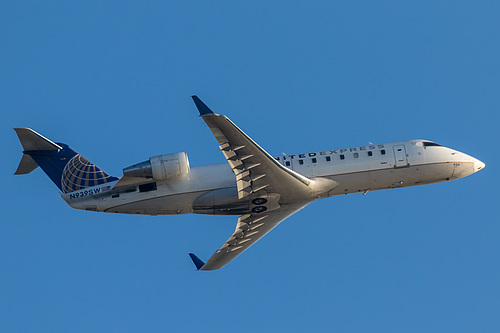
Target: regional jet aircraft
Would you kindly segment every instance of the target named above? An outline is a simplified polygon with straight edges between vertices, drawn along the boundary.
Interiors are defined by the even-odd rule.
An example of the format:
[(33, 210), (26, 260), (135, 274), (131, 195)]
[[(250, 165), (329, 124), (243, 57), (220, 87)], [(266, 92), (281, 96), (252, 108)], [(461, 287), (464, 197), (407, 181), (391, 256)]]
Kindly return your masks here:
[(273, 157), (249, 137), (225, 116), (213, 113), (198, 97), (192, 96), (196, 107), (215, 137), (228, 163), (190, 167), (186, 153), (182, 152), (155, 156), (148, 160), (123, 169), (123, 177), (111, 176), (63, 143), (55, 143), (28, 128), (15, 128), (23, 148), (23, 156), (15, 174), (28, 174), (39, 166), (47, 174), (60, 190), (62, 198), (73, 208), (92, 211), (129, 214), (170, 215), (191, 213), (221, 215), (239, 215), (234, 233), (205, 263), (192, 253), (189, 254), (198, 270), (214, 270), (223, 267), (284, 220), (316, 199), (338, 195), (436, 183), (465, 177), (484, 168), (486, 164), (468, 155), (427, 140), (412, 140), (311, 152)]

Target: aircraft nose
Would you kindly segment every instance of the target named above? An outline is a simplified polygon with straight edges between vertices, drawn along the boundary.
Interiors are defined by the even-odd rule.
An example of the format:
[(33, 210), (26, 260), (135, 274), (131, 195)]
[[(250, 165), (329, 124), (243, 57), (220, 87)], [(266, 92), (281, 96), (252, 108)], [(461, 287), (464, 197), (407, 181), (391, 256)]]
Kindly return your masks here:
[(474, 172), (476, 172), (484, 168), (486, 164), (481, 161), (477, 159), (475, 159), (474, 162)]

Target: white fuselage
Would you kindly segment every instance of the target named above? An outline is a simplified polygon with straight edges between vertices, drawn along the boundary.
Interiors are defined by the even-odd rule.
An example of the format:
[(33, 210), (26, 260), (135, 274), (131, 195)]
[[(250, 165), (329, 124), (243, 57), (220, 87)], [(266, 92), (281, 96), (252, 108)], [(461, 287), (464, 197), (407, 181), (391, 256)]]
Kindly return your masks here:
[[(484, 163), (464, 153), (423, 140), (405, 141), (304, 153), (275, 157), (281, 164), (313, 180), (324, 178), (332, 180), (340, 184), (321, 197), (435, 183), (464, 177), (484, 168)], [(248, 211), (249, 203), (243, 200), (238, 200), (235, 175), (227, 163), (193, 167), (187, 175), (175, 179), (121, 188), (117, 190), (112, 189), (116, 182), (85, 189), (71, 193), (62, 194), (63, 199), (73, 208), (114, 213), (158, 215), (195, 213), (229, 215), (239, 215)]]

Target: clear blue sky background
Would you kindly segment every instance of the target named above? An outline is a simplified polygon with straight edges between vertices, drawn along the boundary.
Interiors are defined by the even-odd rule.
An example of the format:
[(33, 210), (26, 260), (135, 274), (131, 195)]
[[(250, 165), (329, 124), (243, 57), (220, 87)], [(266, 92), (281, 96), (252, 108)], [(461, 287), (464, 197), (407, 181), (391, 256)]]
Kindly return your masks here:
[[(500, 220), (498, 210), (499, 169), (500, 11), (499, 1), (353, 1), (349, 2), (229, 1), (42, 1), (2, 1), (0, 8), (0, 94), (2, 157), (2, 216), (0, 226), (0, 332), (276, 332), (500, 332)], [(123, 168), (159, 154), (186, 150), (192, 165), (225, 162), (216, 142), (189, 98), (196, 93), (215, 111), (226, 115), (273, 155), (426, 137), (484, 160), (487, 169), (467, 178), (441, 184), (331, 198), (316, 202), (287, 220), (223, 270), (197, 273), (187, 254), (192, 250), (205, 260), (231, 235), (237, 218), (195, 215), (150, 217), (103, 214), (73, 210), (59, 197), (57, 189), (39, 169), (27, 176), (13, 176), (22, 150), (12, 127), (31, 127), (54, 141), (65, 142), (110, 173), (120, 177)]]

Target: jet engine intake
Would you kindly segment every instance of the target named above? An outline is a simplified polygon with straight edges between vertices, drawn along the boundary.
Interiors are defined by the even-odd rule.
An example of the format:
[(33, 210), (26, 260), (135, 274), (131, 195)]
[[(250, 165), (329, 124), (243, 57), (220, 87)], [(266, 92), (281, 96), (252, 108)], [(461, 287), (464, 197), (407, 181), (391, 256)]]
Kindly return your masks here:
[(151, 178), (158, 181), (171, 179), (181, 177), (189, 173), (190, 169), (188, 158), (186, 152), (181, 152), (175, 153), (154, 156), (149, 158), (149, 160), (133, 165), (123, 169), (123, 173), (124, 177), (134, 177)]

